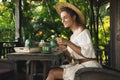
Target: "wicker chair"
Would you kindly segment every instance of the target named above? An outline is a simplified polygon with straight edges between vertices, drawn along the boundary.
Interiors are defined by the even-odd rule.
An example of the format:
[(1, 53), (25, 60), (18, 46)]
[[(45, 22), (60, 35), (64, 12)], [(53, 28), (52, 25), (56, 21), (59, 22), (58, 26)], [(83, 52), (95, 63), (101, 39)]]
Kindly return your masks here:
[(108, 69), (101, 68), (103, 69), (99, 68), (84, 68), (79, 70), (78, 70), (75, 75), (75, 79), (73, 80), (119, 80), (120, 78), (120, 72)]

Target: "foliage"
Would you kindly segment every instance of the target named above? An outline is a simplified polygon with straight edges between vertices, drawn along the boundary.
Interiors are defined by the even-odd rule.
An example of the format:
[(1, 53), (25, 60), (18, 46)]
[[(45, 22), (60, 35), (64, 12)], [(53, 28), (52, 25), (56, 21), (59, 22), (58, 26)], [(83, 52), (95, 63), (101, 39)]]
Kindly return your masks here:
[(107, 7), (109, 4), (108, 2), (107, 4), (106, 4), (102, 6), (101, 5), (100, 12), (100, 18), (99, 31), (99, 35), (98, 33), (99, 39), (99, 43), (102, 44), (109, 44), (110, 38), (110, 20), (109, 11)]
[[(60, 1), (66, 1), (76, 5), (77, 6), (78, 6), (85, 16), (86, 20), (86, 25), (87, 27), (90, 23), (90, 5), (88, 1), (86, 0), (52, 0), (54, 1), (48, 0), (43, 0), (43, 2), (38, 1), (34, 1), (30, 2), (30, 0), (22, 0), (22, 24), (21, 22), (22, 28), (22, 32), (21, 30), (23, 41), (24, 41), (29, 38), (31, 38), (36, 41), (40, 41), (42, 39), (49, 41), (51, 39), (51, 35), (54, 35), (55, 37), (60, 36), (64, 37), (68, 39), (72, 33), (70, 30), (64, 28), (61, 22), (61, 20), (55, 9), (55, 4)], [(0, 27), (0, 37), (3, 37), (3, 39), (0, 39), (2, 41), (7, 41), (8, 39), (8, 37), (10, 37), (9, 41), (14, 41), (15, 33), (13, 33), (15, 30), (15, 18), (14, 20), (15, 14), (14, 16), (15, 8), (15, 2), (7, 3), (3, 2), (5, 3), (0, 3), (0, 22), (1, 20)], [(100, 10), (100, 14), (99, 27), (99, 43), (102, 44), (107, 44), (110, 39), (109, 34), (110, 34), (109, 29), (110, 26), (109, 23), (110, 18), (108, 13), (105, 8), (108, 5), (103, 5)], [(3, 29), (6, 31), (6, 33), (2, 34)], [(5, 29), (11, 30), (10, 31), (5, 30)], [(7, 35), (8, 36), (4, 38), (5, 35)], [(92, 33), (95, 34), (95, 32)], [(94, 37), (93, 35), (92, 37)], [(107, 12), (104, 12), (105, 11)]]
[(108, 44), (108, 43), (110, 40), (110, 16), (105, 16), (102, 21), (103, 21), (103, 25), (100, 25), (99, 28), (99, 34), (98, 35), (100, 40), (99, 41), (101, 42), (98, 42), (104, 44)]
[(0, 37), (1, 37), (0, 41), (14, 41), (15, 34), (12, 32), (15, 32), (15, 23), (14, 14), (14, 10), (15, 6), (14, 8), (14, 3), (2, 2), (4, 3), (0, 3)]

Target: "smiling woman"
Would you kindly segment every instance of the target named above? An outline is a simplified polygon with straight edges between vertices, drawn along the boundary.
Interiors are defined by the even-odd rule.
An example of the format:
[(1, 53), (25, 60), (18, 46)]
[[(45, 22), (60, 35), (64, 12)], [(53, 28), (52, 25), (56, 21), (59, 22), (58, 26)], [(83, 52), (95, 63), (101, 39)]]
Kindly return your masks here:
[(87, 67), (91, 67), (102, 68), (102, 66), (96, 61), (96, 57), (92, 42), (90, 33), (88, 29), (86, 28), (85, 24), (85, 20), (84, 16), (78, 8), (71, 4), (66, 2), (60, 2), (56, 4), (56, 9), (62, 20), (62, 22), (65, 28), (69, 28), (72, 32), (73, 33), (70, 37), (70, 40), (64, 39), (66, 38), (59, 37), (57, 38), (57, 42), (60, 50), (62, 50), (65, 54), (68, 60), (69, 60), (69, 64), (63, 65), (58, 68), (54, 68), (50, 70), (48, 76), (46, 80), (54, 80), (59, 79), (70, 80), (74, 80), (75, 77), (75, 73), (80, 69), (86, 68)]

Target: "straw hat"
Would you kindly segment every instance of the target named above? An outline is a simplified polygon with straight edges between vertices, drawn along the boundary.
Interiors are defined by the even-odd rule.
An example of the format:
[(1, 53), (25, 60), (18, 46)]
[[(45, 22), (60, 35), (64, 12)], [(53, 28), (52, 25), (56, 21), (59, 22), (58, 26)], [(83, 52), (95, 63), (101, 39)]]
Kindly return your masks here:
[(71, 4), (66, 2), (60, 2), (56, 4), (56, 10), (59, 15), (60, 15), (61, 11), (61, 8), (66, 7), (70, 8), (71, 9), (77, 13), (81, 22), (84, 24), (85, 24), (85, 20), (84, 16), (78, 8)]

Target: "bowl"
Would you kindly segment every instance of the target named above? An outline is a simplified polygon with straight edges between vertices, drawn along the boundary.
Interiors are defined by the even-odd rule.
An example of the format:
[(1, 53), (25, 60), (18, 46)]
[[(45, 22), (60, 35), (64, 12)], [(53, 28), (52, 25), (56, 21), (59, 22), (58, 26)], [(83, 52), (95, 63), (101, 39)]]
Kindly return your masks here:
[(39, 47), (34, 47), (30, 48), (26, 47), (14, 47), (15, 52), (41, 52), (41, 48)]

